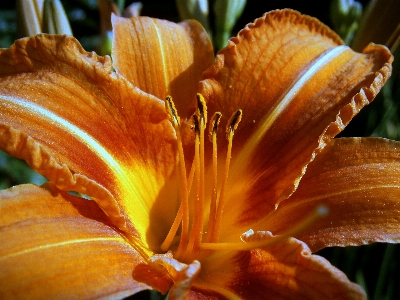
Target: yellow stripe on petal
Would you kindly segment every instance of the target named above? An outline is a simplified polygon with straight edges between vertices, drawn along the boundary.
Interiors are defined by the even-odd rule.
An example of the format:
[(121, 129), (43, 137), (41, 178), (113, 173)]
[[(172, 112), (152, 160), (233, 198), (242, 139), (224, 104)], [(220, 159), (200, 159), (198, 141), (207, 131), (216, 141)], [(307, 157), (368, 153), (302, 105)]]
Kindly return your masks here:
[(28, 184), (0, 191), (0, 239), (2, 243), (0, 250), (0, 299), (28, 299), (115, 298), (123, 298), (149, 287), (132, 280), (132, 271), (136, 265), (145, 262), (144, 258), (133, 248), (107, 218), (94, 202), (80, 199), (50, 186), (40, 187)]
[(349, 50), (349, 47), (345, 46), (338, 46), (338, 47), (330, 49), (314, 62), (310, 66), (306, 72), (296, 81), (293, 84), (287, 92), (282, 95), (280, 100), (276, 102), (274, 107), (263, 118), (255, 131), (246, 143), (241, 150), (239, 155), (235, 161), (235, 166), (247, 167), (245, 163), (246, 161), (250, 163), (249, 159), (253, 154), (253, 152), (263, 138), (265, 134), (284, 110), (288, 108), (291, 103), (304, 87), (311, 81), (313, 77), (319, 76), (321, 71), (325, 68), (329, 67), (330, 64), (337, 64), (336, 61), (341, 60), (342, 62), (341, 56), (344, 52)]
[(291, 10), (277, 10), (268, 13), (247, 26), (218, 53), (215, 65), (204, 73), (200, 85), (200, 91), (206, 99), (209, 112), (220, 111), (225, 118), (238, 109), (243, 109), (243, 120), (235, 135), (235, 146), (233, 150), (228, 193), (225, 198), (227, 203), (220, 234), (230, 236), (234, 231), (238, 234), (259, 221), (276, 208), (282, 200), (286, 199), (296, 190), (308, 164), (323, 147), (348, 124), (361, 108), (370, 103), (390, 76), (393, 57), (386, 47), (371, 44), (361, 53), (357, 53), (346, 47), (335, 33), (317, 20)]
[[(22, 250), (17, 252), (13, 252), (7, 255), (2, 255), (0, 252), (0, 265), (2, 260), (7, 260), (19, 256), (30, 254), (34, 252), (37, 252), (52, 248), (56, 248), (65, 246), (67, 247), (73, 244), (79, 244), (98, 243), (96, 242), (105, 243), (116, 242), (120, 244), (124, 244), (129, 247), (131, 246), (126, 240), (121, 237), (110, 237), (106, 238), (102, 237), (92, 237), (94, 238), (78, 239), (70, 240), (57, 243), (52, 243), (41, 245), (35, 247)], [(86, 247), (88, 245), (81, 245), (82, 247)]]
[(73, 191), (87, 195), (97, 202), (97, 203), (116, 225), (122, 229), (126, 229), (126, 221), (115, 198), (109, 191), (99, 184), (83, 175), (79, 174), (73, 174), (69, 168), (64, 164), (60, 164), (42, 145), (29, 136), (9, 126), (0, 123), (0, 148), (4, 150), (11, 155), (26, 161), (30, 167), (47, 178), (61, 189), (65, 191)]
[[(16, 157), (26, 160), (31, 167), (57, 185), (57, 187), (65, 191), (75, 191), (90, 196), (120, 229), (130, 232), (133, 238), (132, 242), (136, 243), (135, 236), (138, 232), (152, 249), (157, 249), (161, 243), (160, 239), (164, 238), (169, 222), (172, 222), (173, 202), (177, 203), (176, 184), (173, 180), (160, 192), (159, 187), (165, 183), (156, 179), (160, 177), (142, 164), (138, 163), (130, 167), (113, 160), (118, 169), (118, 173), (115, 179), (117, 183), (117, 198), (101, 185), (81, 174), (73, 174), (64, 164), (59, 164), (43, 146), (28, 136), (10, 127), (0, 124), (0, 147)], [(170, 210), (165, 210), (165, 201), (170, 203)], [(165, 218), (151, 218), (154, 214)], [(147, 236), (148, 230), (152, 230), (153, 235)], [(110, 172), (115, 172), (110, 165)], [(175, 195), (176, 199), (170, 197)]]
[(26, 110), (29, 114), (33, 114), (37, 115), (40, 120), (49, 123), (53, 123), (53, 125), (61, 128), (79, 140), (94, 152), (95, 152), (100, 159), (107, 165), (108, 165), (109, 169), (116, 173), (121, 177), (125, 175), (119, 164), (109, 152), (95, 139), (87, 133), (65, 119), (55, 114), (51, 111), (46, 109), (43, 107), (27, 101), (13, 97), (1, 96), (1, 100), (6, 104), (12, 106), (15, 111)]
[[(164, 209), (161, 199), (166, 181), (171, 175), (175, 166), (175, 136), (161, 100), (134, 87), (126, 78), (112, 71), (110, 57), (100, 57), (93, 53), (86, 52), (73, 37), (41, 34), (31, 38), (21, 39), (8, 49), (0, 49), (0, 122), (2, 130), (0, 148), (15, 156), (26, 160), (33, 168), (53, 182), (62, 190), (83, 193), (93, 198), (113, 221), (115, 225), (137, 237), (138, 232), (145, 242), (149, 228), (150, 221), (156, 229), (155, 240), (158, 240), (157, 230), (163, 231), (163, 224), (169, 222), (172, 214)], [(161, 218), (150, 217), (155, 211), (161, 211)], [(175, 199), (170, 197), (168, 200), (173, 207)]]

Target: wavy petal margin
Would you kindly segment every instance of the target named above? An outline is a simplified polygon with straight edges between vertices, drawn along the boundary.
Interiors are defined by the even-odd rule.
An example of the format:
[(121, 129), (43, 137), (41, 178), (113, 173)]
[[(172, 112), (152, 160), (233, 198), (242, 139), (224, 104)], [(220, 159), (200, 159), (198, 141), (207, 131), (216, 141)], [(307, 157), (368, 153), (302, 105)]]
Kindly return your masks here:
[[(339, 37), (327, 27), (315, 19), (291, 10), (271, 11), (247, 26), (236, 37), (231, 39), (227, 47), (218, 53), (216, 63), (204, 73), (200, 91), (207, 100), (209, 113), (220, 110), (226, 119), (237, 109), (243, 109), (243, 118), (235, 134), (229, 179), (230, 188), (227, 194), (222, 231), (227, 235), (240, 226), (245, 227), (256, 222), (273, 210), (278, 203), (291, 195), (297, 187), (307, 165), (319, 150), (345, 127), (361, 108), (370, 103), (390, 76), (393, 57), (386, 47), (371, 44), (360, 54), (343, 45)], [(220, 139), (224, 141), (222, 129)]]
[(295, 193), (287, 200), (283, 201), (277, 209), (261, 223), (257, 226), (256, 230), (268, 230), (278, 234), (299, 222), (319, 205), (328, 206), (329, 214), (316, 222), (297, 237), (308, 244), (314, 252), (326, 247), (339, 246), (361, 245), (376, 242), (396, 243), (400, 242), (400, 142), (392, 141), (381, 138), (341, 138), (332, 140), (308, 167), (307, 171)]
[(366, 299), (365, 293), (361, 287), (349, 281), (345, 274), (331, 265), (327, 260), (317, 255), (313, 255), (306, 244), (293, 238), (291, 238), (281, 244), (263, 249), (256, 249), (242, 252), (230, 253), (224, 255), (218, 254), (218, 260), (211, 258), (202, 263), (202, 272), (194, 285), (192, 294), (207, 295), (211, 297), (217, 293), (224, 299), (321, 299)]
[[(142, 238), (146, 237), (154, 204), (166, 179), (170, 176), (175, 165), (175, 134), (169, 121), (162, 101), (133, 87), (126, 79), (112, 71), (110, 58), (86, 52), (73, 37), (41, 34), (34, 37), (18, 40), (11, 48), (0, 50), (0, 119), (1, 127), (0, 148), (13, 155), (28, 161), (33, 169), (44, 175), (61, 189), (82, 192), (93, 198), (118, 226), (124, 228), (124, 221), (131, 234), (139, 232)], [(154, 221), (154, 235), (156, 237), (162, 222), (171, 222), (175, 215), (164, 213), (165, 218)], [(167, 234), (161, 231), (160, 237)]]

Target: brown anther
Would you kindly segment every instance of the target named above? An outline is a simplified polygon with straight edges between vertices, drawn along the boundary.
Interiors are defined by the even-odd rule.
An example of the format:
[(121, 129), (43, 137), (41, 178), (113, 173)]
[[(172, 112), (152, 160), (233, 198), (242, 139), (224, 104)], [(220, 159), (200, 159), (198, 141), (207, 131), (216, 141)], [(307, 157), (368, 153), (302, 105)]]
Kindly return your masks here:
[(199, 124), (199, 120), (197, 115), (195, 114), (192, 115), (193, 120), (192, 129), (194, 129), (196, 135), (200, 134), (199, 133), (200, 128)]
[(222, 115), (220, 112), (215, 112), (210, 121), (210, 125), (211, 125), (209, 129), (209, 138), (212, 143), (212, 138), (213, 134), (217, 134), (218, 126), (220, 122)]
[(240, 109), (233, 113), (232, 115), (228, 121), (226, 129), (227, 139), (229, 140), (230, 137), (229, 137), (237, 128), (239, 123), (240, 123), (242, 116), (242, 110)]
[(197, 102), (197, 112), (199, 119), (200, 122), (202, 118), (204, 122), (204, 127), (207, 122), (207, 109), (206, 102), (204, 98), (201, 94), (198, 93), (196, 96)]
[(166, 111), (169, 117), (170, 122), (172, 122), (175, 126), (179, 126), (180, 122), (180, 118), (179, 117), (173, 101), (171, 96), (167, 96), (165, 100), (165, 105)]

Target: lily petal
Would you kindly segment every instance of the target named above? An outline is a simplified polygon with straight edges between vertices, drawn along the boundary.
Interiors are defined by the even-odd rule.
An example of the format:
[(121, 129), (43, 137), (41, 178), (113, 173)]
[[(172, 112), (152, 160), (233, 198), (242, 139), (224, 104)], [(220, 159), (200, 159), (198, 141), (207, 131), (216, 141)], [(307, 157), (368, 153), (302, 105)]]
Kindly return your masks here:
[(291, 237), (285, 242), (275, 246), (263, 249), (256, 249), (249, 251), (238, 252), (233, 255), (225, 255), (218, 260), (206, 261), (202, 263), (202, 271), (193, 288), (193, 293), (199, 293), (205, 295), (217, 293), (229, 299), (353, 299), (365, 299), (365, 294), (361, 287), (349, 281), (345, 274), (331, 265), (326, 259), (316, 255), (312, 255), (306, 244)]
[(144, 17), (123, 18), (113, 15), (112, 19), (114, 38), (112, 55), (114, 68), (134, 85), (142, 90), (164, 100), (167, 95), (173, 96), (178, 112), (187, 113), (188, 104), (193, 101), (198, 87), (198, 82), (201, 75), (214, 61), (214, 54), (212, 45), (203, 27), (196, 20), (189, 20), (177, 24), (172, 22)]
[(308, 167), (307, 171), (295, 193), (287, 200), (283, 201), (279, 207), (259, 225), (258, 229), (263, 228), (278, 234), (285, 229), (281, 226), (290, 226), (297, 223), (319, 205), (328, 206), (329, 214), (316, 222), (301, 234), (298, 238), (307, 243), (313, 251), (330, 246), (339, 246), (360, 245), (375, 242), (383, 242), (396, 243), (400, 242), (400, 143), (380, 138), (342, 138), (333, 140), (316, 158)]
[(94, 201), (80, 199), (59, 190), (49, 185), (42, 187), (31, 185), (22, 185), (0, 192), (0, 237), (2, 244), (0, 251), (0, 299), (17, 298), (41, 299), (46, 298), (67, 298), (76, 297), (81, 299), (104, 298), (122, 298), (150, 287), (134, 281), (132, 277), (132, 270), (135, 265), (143, 262), (143, 258), (137, 253), (120, 233), (112, 225), (105, 214), (98, 207)]
[[(137, 89), (121, 76), (111, 71), (111, 62), (109, 57), (100, 57), (93, 53), (87, 53), (74, 38), (56, 35), (38, 35), (32, 38), (18, 40), (11, 48), (0, 51), (0, 120), (2, 133), (0, 137), (0, 148), (15, 156), (27, 160), (34, 169), (56, 183), (59, 188), (86, 193), (95, 200), (117, 225), (123, 227), (122, 217), (126, 221), (135, 219), (135, 226), (143, 238), (146, 234), (150, 220), (148, 215), (166, 178), (170, 175), (175, 164), (175, 134), (169, 121), (162, 101)], [(164, 213), (169, 222), (175, 216)], [(135, 230), (130, 227), (131, 234), (136, 234)], [(164, 228), (156, 222), (154, 226)]]
[(164, 254), (157, 254), (153, 256), (148, 260), (148, 264), (141, 264), (135, 267), (133, 272), (133, 276), (137, 281), (145, 283), (164, 294), (168, 291), (168, 298), (172, 300), (179, 299), (186, 299), (187, 296), (191, 288), (192, 283), (196, 278), (200, 271), (201, 265), (199, 261), (195, 260), (190, 264), (182, 263), (173, 258), (172, 252), (169, 252)]
[(151, 257), (150, 260), (153, 265), (158, 264), (164, 268), (172, 279), (174, 283), (169, 292), (168, 298), (172, 300), (186, 299), (190, 289), (193, 281), (195, 280), (201, 269), (200, 261), (195, 260), (189, 265), (182, 263), (173, 258), (172, 254), (168, 253), (163, 255), (156, 255)]
[(282, 10), (268, 13), (243, 29), (236, 38), (231, 39), (228, 46), (219, 52), (216, 63), (204, 73), (200, 91), (207, 100), (209, 112), (220, 111), (227, 118), (237, 109), (243, 109), (243, 118), (235, 134), (229, 181), (233, 188), (227, 193), (225, 214), (230, 219), (223, 222), (226, 228), (221, 230), (232, 231), (232, 224), (252, 224), (273, 210), (278, 203), (291, 195), (295, 189), (309, 161), (313, 159), (316, 150), (320, 149), (344, 128), (362, 107), (370, 103), (391, 74), (391, 64), (393, 57), (384, 46), (369, 45), (362, 54), (356, 53), (343, 44), (336, 34), (317, 20), (291, 10)]

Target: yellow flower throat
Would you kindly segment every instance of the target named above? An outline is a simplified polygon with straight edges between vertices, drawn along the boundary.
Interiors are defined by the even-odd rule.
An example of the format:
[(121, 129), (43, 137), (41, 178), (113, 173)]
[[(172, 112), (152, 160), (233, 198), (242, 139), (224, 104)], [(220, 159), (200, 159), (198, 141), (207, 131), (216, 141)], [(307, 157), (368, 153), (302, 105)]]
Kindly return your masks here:
[[(197, 94), (197, 107), (196, 112), (193, 116), (193, 127), (195, 134), (195, 153), (193, 162), (188, 178), (187, 176), (182, 141), (180, 133), (180, 120), (172, 99), (169, 95), (165, 101), (165, 106), (171, 122), (176, 132), (179, 161), (179, 170), (181, 186), (181, 203), (173, 223), (161, 247), (161, 251), (169, 251), (175, 239), (179, 237), (179, 244), (174, 254), (174, 258), (182, 262), (189, 263), (196, 259), (204, 258), (212, 250), (235, 250), (242, 251), (257, 248), (271, 246), (281, 242), (291, 236), (302, 231), (317, 219), (326, 214), (326, 207), (320, 207), (293, 228), (281, 235), (266, 238), (264, 234), (262, 239), (253, 239), (247, 242), (244, 234), (241, 238), (242, 242), (226, 243), (219, 243), (220, 228), (225, 201), (226, 187), (228, 177), (234, 133), (242, 117), (242, 111), (238, 110), (229, 118), (226, 128), (226, 136), (228, 143), (224, 172), (218, 198), (217, 183), (217, 135), (218, 127), (222, 114), (218, 112), (214, 113), (210, 121), (209, 136), (212, 146), (212, 162), (211, 195), (209, 213), (209, 218), (207, 226), (207, 233), (203, 234), (203, 217), (205, 210), (205, 171), (204, 148), (205, 131), (207, 122), (207, 109), (205, 100), (201, 94)], [(189, 194), (194, 180), (196, 196), (194, 202), (194, 212), (191, 229), (189, 227)], [(176, 236), (181, 225), (180, 237)]]

